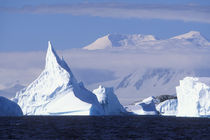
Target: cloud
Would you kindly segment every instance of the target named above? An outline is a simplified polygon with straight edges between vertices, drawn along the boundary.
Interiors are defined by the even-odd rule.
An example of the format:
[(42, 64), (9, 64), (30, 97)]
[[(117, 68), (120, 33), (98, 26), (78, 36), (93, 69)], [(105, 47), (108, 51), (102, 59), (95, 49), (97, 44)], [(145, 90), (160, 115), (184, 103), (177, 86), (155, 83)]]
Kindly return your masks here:
[[(150, 51), (146, 52), (141, 50), (139, 51), (116, 51), (89, 51), (77, 49), (73, 50), (58, 51), (59, 56), (63, 56), (73, 72), (79, 80), (91, 82), (94, 80), (99, 81), (105, 77), (107, 79), (111, 79), (123, 76), (136, 70), (142, 70), (150, 68), (164, 68), (181, 69), (188, 70), (201, 69), (208, 70), (208, 77), (210, 74), (209, 70), (210, 68), (209, 63), (210, 57), (209, 55), (210, 49), (206, 50), (205, 52), (201, 51), (192, 52), (180, 50), (176, 52)], [(45, 52), (11, 52), (1, 53), (0, 51), (0, 80), (0, 89), (18, 81), (21, 83), (19, 84), (27, 85), (33, 81), (41, 72), (44, 68), (45, 58)]]
[(28, 6), (24, 6), (21, 8), (0, 8), (1, 13), (2, 12), (11, 12), (20, 13), (43, 14), (68, 14), (77, 16), (79, 15), (83, 15), (99, 17), (122, 18), (129, 18), (150, 19), (154, 19), (175, 20), (190, 21), (195, 22), (199, 22), (210, 23), (210, 6), (192, 5), (193, 4), (185, 5), (173, 5), (151, 4), (136, 4), (114, 3), (81, 3), (81, 4), (59, 5), (48, 5)]

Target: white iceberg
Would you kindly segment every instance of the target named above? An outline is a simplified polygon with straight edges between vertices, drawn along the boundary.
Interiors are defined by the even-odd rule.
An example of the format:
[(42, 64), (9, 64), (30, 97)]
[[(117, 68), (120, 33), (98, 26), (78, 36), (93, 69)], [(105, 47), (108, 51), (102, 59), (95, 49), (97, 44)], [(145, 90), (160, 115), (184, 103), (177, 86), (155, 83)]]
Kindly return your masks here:
[(178, 102), (177, 99), (168, 99), (170, 100), (166, 100), (160, 103), (156, 106), (156, 110), (161, 114), (159, 115), (172, 116), (176, 116), (177, 110), (177, 106)]
[(127, 106), (127, 110), (130, 112), (132, 112), (137, 115), (157, 115), (158, 113), (156, 109), (155, 104), (158, 102), (155, 97), (151, 96), (147, 98), (140, 102), (135, 103), (135, 105), (131, 105)]
[(176, 87), (178, 103), (177, 112), (177, 116), (190, 117), (209, 117), (210, 115), (210, 78), (198, 77), (200, 78), (194, 77), (187, 77), (180, 81), (180, 85), (177, 87)]
[(46, 58), (46, 63), (45, 68), (38, 78), (27, 87), (16, 94), (16, 96), (13, 100), (17, 102), (21, 107), (24, 114), (29, 115), (103, 115), (103, 110), (96, 97), (93, 93), (89, 91), (84, 87), (82, 83), (78, 83), (70, 69), (64, 59), (60, 59), (53, 48), (50, 42), (48, 42), (48, 48)]
[(97, 97), (98, 100), (102, 107), (104, 111), (105, 115), (120, 115), (126, 113), (126, 111), (122, 105), (120, 103), (117, 97), (114, 93), (114, 92), (113, 88), (106, 88), (100, 85), (98, 89), (93, 90), (93, 92)]
[(0, 116), (22, 116), (23, 114), (23, 113), (20, 107), (19, 106), (19, 105), (12, 101), (4, 97), (0, 96)]

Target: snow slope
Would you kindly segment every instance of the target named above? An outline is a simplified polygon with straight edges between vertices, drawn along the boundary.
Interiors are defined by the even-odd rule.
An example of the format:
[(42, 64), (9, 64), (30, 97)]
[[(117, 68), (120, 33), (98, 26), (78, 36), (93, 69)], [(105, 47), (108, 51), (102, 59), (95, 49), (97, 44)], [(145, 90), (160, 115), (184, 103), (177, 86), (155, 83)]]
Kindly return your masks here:
[(200, 77), (187, 77), (182, 80), (180, 80), (180, 85), (177, 87), (176, 87), (178, 103), (177, 111), (177, 116), (191, 117), (210, 116), (210, 78)]
[(188, 42), (186, 41), (191, 42), (198, 45), (199, 46), (206, 46), (210, 45), (210, 43), (199, 33), (201, 32), (195, 31), (190, 31), (190, 32), (180, 35), (176, 36), (170, 39), (182, 40)]
[(97, 100), (96, 96), (85, 88), (82, 83), (78, 83), (70, 69), (64, 59), (60, 59), (53, 48), (50, 42), (48, 42), (48, 48), (46, 57), (46, 61), (45, 68), (37, 79), (30, 84), (29, 86), (17, 93), (15, 98), (13, 100), (19, 104), (22, 109), (24, 114), (29, 115), (98, 115), (103, 114), (102, 108)]
[(162, 102), (157, 105), (156, 106), (157, 111), (161, 114), (160, 115), (172, 116), (176, 116), (177, 111), (177, 107), (178, 103), (177, 99), (168, 99), (170, 100), (166, 100)]
[(19, 106), (19, 105), (12, 101), (4, 97), (0, 96), (0, 116), (22, 116), (23, 114), (23, 113), (20, 107)]
[(98, 100), (102, 107), (105, 113), (105, 115), (119, 115), (125, 113), (126, 113), (126, 111), (122, 105), (120, 103), (117, 97), (114, 93), (114, 92), (113, 88), (106, 88), (100, 85), (97, 89), (93, 90), (93, 93), (97, 96)]

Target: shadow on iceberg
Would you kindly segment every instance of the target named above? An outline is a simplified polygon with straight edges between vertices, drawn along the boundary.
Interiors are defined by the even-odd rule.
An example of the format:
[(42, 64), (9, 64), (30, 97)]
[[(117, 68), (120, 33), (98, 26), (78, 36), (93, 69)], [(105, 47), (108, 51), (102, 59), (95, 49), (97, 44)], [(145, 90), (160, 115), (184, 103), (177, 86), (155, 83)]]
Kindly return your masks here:
[(19, 106), (19, 105), (12, 101), (4, 97), (0, 96), (0, 116), (22, 116), (23, 114), (23, 113), (20, 107)]

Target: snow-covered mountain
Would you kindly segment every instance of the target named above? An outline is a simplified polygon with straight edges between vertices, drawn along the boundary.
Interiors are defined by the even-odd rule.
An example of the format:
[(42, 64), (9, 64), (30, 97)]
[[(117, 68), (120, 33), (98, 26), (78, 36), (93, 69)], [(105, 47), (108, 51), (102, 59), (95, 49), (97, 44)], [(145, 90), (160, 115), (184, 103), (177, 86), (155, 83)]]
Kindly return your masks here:
[(84, 49), (91, 50), (104, 49), (116, 47), (121, 47), (126, 48), (132, 46), (136, 46), (140, 45), (145, 42), (154, 41), (156, 40), (154, 36), (150, 35), (146, 35), (136, 34), (131, 35), (113, 34), (109, 34), (105, 36), (98, 39), (91, 44), (83, 48)]
[(137, 49), (135, 48), (142, 49), (155, 49), (159, 50), (166, 49), (172, 49), (179, 48), (186, 49), (190, 47), (191, 48), (197, 48), (210, 46), (210, 44), (199, 32), (195, 31), (190, 31), (190, 32), (167, 39), (163, 40), (157, 40), (154, 36), (150, 35), (145, 35), (137, 34), (131, 35), (111, 34), (105, 36), (98, 39), (89, 45), (84, 47), (83, 49), (90, 50), (108, 49), (113, 48), (118, 48)]
[(24, 114), (29, 115), (100, 115), (104, 113), (95, 95), (84, 87), (82, 83), (78, 83), (77, 81), (64, 59), (60, 59), (53, 48), (50, 42), (48, 42), (48, 48), (46, 58), (46, 63), (45, 68), (37, 79), (33, 82), (27, 87), (16, 94), (16, 96), (13, 100), (19, 104), (22, 109)]
[(191, 42), (200, 46), (206, 46), (210, 45), (208, 41), (199, 33), (201, 32), (195, 31), (190, 31), (190, 32), (180, 35), (176, 36), (170, 39), (175, 39), (180, 40), (187, 41)]
[[(116, 94), (123, 105), (127, 105), (150, 96), (156, 96), (165, 94), (172, 95), (176, 95), (176, 89), (175, 87), (179, 85), (179, 80), (180, 80), (187, 76), (210, 76), (208, 61), (210, 50), (210, 44), (198, 31), (190, 31), (190, 32), (170, 38), (162, 40), (158, 39), (151, 35), (130, 35), (110, 34), (98, 39), (91, 44), (83, 48), (81, 60), (86, 65), (85, 67), (101, 70), (104, 70), (105, 72), (101, 74), (101, 79), (107, 79), (103, 81), (98, 81), (100, 74), (94, 82), (94, 77), (89, 78), (87, 74), (85, 79), (92, 79), (91, 84), (85, 81), (88, 88), (93, 89), (101, 84), (107, 87), (113, 86)], [(111, 73), (109, 75), (105, 74), (106, 70)]]
[(98, 84), (102, 84), (106, 86), (113, 86), (116, 94), (120, 100), (120, 101), (123, 105), (127, 105), (134, 102), (145, 98), (149, 96), (155, 96), (168, 94), (171, 95), (175, 95), (176, 93), (176, 89), (175, 87), (179, 85), (179, 80), (182, 79), (187, 76), (191, 76), (195, 75), (195, 73), (191, 71), (178, 70), (178, 69), (157, 68), (143, 69), (144, 68), (137, 70), (134, 72), (128, 72), (128, 73), (124, 75), (124, 74), (120, 75), (116, 80), (112, 80), (98, 83), (90, 85), (90, 88), (94, 87)]

